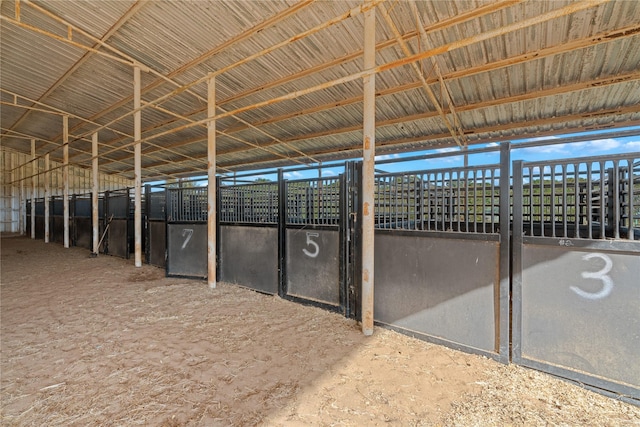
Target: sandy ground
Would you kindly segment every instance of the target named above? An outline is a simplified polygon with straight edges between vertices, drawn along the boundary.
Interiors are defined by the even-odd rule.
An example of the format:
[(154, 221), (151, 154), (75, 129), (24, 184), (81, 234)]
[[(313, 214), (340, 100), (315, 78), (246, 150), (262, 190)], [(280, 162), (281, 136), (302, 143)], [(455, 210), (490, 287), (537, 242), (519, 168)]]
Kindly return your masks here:
[(0, 422), (4, 426), (158, 425), (162, 426), (339, 425), (362, 426), (391, 425), (403, 426), (434, 425), (640, 425), (640, 408), (607, 398), (538, 372), (437, 346), (379, 328), (371, 338), (360, 334), (358, 324), (339, 315), (223, 283), (211, 291), (204, 282), (164, 277), (164, 271), (147, 265), (136, 269), (131, 261), (105, 256), (92, 259), (84, 248), (65, 249), (56, 244), (4, 236), (1, 243), (1, 279)]

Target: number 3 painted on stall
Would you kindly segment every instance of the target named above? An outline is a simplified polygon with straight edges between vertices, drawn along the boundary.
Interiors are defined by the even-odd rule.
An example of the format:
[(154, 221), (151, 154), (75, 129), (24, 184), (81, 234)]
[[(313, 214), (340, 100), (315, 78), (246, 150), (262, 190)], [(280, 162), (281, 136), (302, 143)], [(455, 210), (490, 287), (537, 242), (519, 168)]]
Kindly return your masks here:
[(603, 285), (601, 290), (597, 292), (587, 292), (576, 286), (571, 286), (570, 289), (578, 295), (586, 299), (595, 300), (607, 297), (612, 291), (614, 284), (610, 276), (606, 275), (611, 271), (613, 265), (612, 261), (608, 256), (601, 253), (591, 253), (583, 256), (582, 259), (586, 261), (592, 258), (601, 258), (605, 263), (605, 267), (596, 272), (582, 272), (582, 278), (589, 279), (601, 280)]
[(315, 249), (314, 253), (309, 251), (305, 248), (303, 248), (303, 253), (308, 256), (312, 258), (314, 258), (318, 256), (319, 252), (319, 247), (318, 243), (313, 240), (312, 241), (312, 237), (319, 237), (319, 233), (307, 232), (306, 235), (306, 244), (307, 246), (312, 245)]

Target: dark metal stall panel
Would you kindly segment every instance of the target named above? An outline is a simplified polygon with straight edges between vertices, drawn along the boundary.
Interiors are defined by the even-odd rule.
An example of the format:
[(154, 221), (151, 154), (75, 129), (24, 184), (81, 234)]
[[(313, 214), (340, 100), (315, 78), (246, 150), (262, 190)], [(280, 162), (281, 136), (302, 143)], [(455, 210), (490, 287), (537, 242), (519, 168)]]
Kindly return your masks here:
[(38, 199), (40, 200), (36, 200), (35, 207), (35, 235), (36, 239), (44, 239), (45, 233), (45, 221), (44, 214), (45, 208), (43, 199)]
[(622, 155), (543, 162), (514, 162), (513, 341), (513, 362), (582, 383), (597, 390), (640, 402), (640, 297), (640, 242), (637, 234), (640, 199), (640, 152)]
[(220, 230), (220, 281), (234, 283), (266, 293), (277, 294), (279, 281), (278, 268), (278, 228), (269, 227), (233, 226), (221, 225)]
[[(640, 399), (640, 300), (640, 243), (634, 242), (635, 250), (624, 250), (625, 245), (607, 244), (599, 249), (587, 245), (583, 249), (577, 246), (583, 242), (574, 242), (572, 247), (560, 246), (559, 242), (541, 242), (537, 244), (527, 238), (522, 249), (522, 264), (518, 313), (520, 317), (518, 355), (514, 362), (533, 366), (548, 365), (553, 374), (553, 367), (590, 374), (594, 376), (594, 385)], [(601, 383), (595, 377), (608, 379)]]
[(278, 224), (279, 218), (279, 184), (271, 181), (237, 185), (220, 185), (218, 192), (218, 218), (220, 223), (218, 237), (218, 255), (220, 280), (234, 283), (266, 293), (275, 294), (279, 293), (280, 271), (279, 249), (281, 240)]
[(146, 229), (145, 254), (146, 262), (153, 265), (164, 268), (166, 265), (166, 236), (167, 232), (166, 223), (166, 196), (165, 191), (151, 191), (151, 187), (147, 187), (145, 200), (146, 202)]
[(167, 242), (166, 244), (167, 227), (165, 221), (149, 221), (148, 226), (148, 245), (147, 260), (149, 264), (164, 268), (166, 265), (166, 254)]
[(50, 212), (51, 213), (50, 222), (51, 225), (50, 230), (51, 230), (50, 241), (59, 243), (63, 243), (64, 239), (64, 203), (62, 197), (54, 197), (51, 199)]
[(172, 188), (166, 190), (167, 245), (166, 272), (168, 276), (179, 276), (199, 278), (206, 278), (208, 274), (207, 243), (208, 233), (207, 234), (208, 200), (207, 187), (194, 187), (192, 188)]
[(31, 237), (31, 200), (27, 200), (26, 203), (26, 216), (25, 233), (27, 237)]
[(106, 254), (118, 256), (125, 258), (129, 258), (129, 245), (130, 235), (129, 224), (130, 198), (128, 189), (124, 189), (105, 193), (106, 203), (106, 215), (109, 226), (106, 238)]
[(346, 269), (343, 264), (344, 242), (342, 231), (344, 201), (343, 186), (344, 174), (338, 177), (285, 181), (281, 187), (284, 194), (283, 199), (286, 203), (281, 207), (286, 213), (280, 221), (284, 231), (284, 246), (280, 249), (284, 252), (283, 293), (287, 296), (307, 300), (336, 307), (345, 306), (344, 295), (346, 294), (344, 277)]
[(168, 276), (192, 277), (197, 278), (206, 278), (208, 273), (207, 264), (207, 224), (195, 223), (191, 223), (179, 224), (171, 223), (167, 225), (167, 251), (166, 270)]
[(499, 260), (499, 247), (498, 236), (488, 235), (476, 240), (465, 239), (459, 234), (450, 238), (429, 236), (422, 233), (399, 235), (384, 231), (377, 231), (375, 239), (375, 300), (374, 319), (379, 322), (412, 331), (445, 341), (453, 347), (478, 349), (488, 352), (497, 352), (496, 325), (498, 308)]
[(108, 232), (108, 254), (118, 256), (124, 258), (129, 258), (128, 231), (128, 221), (126, 220), (113, 218), (110, 224)]
[(338, 230), (288, 229), (286, 233), (287, 255), (286, 264), (287, 294), (298, 297), (321, 302), (337, 306), (340, 305), (340, 236)]
[(462, 350), (487, 356), (506, 363), (509, 357), (509, 223), (510, 217), (509, 144), (500, 146), (500, 164), (395, 173), (377, 173), (375, 184), (375, 221), (374, 320), (399, 331)]
[(74, 245), (77, 246), (89, 249), (93, 249), (92, 237), (93, 239), (92, 216), (92, 203), (91, 198), (81, 197), (76, 197), (74, 201), (74, 215), (73, 219), (74, 229)]

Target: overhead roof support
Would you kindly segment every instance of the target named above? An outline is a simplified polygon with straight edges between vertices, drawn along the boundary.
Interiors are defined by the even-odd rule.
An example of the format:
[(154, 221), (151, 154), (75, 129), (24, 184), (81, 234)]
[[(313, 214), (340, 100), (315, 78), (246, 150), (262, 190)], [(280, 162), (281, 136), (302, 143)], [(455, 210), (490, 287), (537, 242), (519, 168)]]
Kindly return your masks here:
[[(425, 77), (419, 67), (417, 62), (411, 62), (410, 64), (416, 75), (420, 81), (427, 96), (436, 109), (445, 125), (450, 132), (457, 145), (462, 147), (464, 144), (464, 134), (458, 135), (455, 125), (450, 122), (446, 114), (428, 83)], [(406, 57), (410, 57), (413, 53), (410, 49), (408, 45), (403, 39), (397, 27), (393, 21), (386, 8), (382, 3), (379, 7), (384, 18), (394, 35)], [(454, 123), (456, 119), (454, 114)]]
[[(363, 78), (363, 93), (364, 97), (363, 112), (363, 135), (362, 200), (362, 283), (361, 297), (362, 301), (362, 333), (368, 336), (373, 334), (374, 318), (374, 245), (375, 232), (374, 213), (375, 191), (375, 79), (375, 73), (366, 73)], [(364, 67), (365, 71), (375, 68), (375, 10), (368, 10), (364, 15)]]

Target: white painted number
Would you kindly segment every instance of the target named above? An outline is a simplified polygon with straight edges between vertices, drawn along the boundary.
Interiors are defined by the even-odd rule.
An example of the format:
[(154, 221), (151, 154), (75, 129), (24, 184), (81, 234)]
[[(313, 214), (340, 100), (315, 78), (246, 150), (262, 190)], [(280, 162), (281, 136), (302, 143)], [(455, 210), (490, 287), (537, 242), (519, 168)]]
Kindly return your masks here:
[(571, 286), (570, 289), (578, 295), (586, 299), (595, 300), (605, 298), (612, 292), (614, 284), (610, 276), (606, 275), (611, 271), (613, 265), (612, 261), (607, 255), (600, 253), (591, 253), (583, 256), (582, 259), (586, 261), (595, 258), (599, 258), (604, 261), (605, 265), (601, 270), (594, 272), (582, 272), (582, 277), (586, 279), (591, 279), (600, 280), (603, 286), (601, 290), (597, 292), (587, 292), (576, 286)]
[(315, 248), (313, 252), (308, 251), (305, 247), (303, 250), (303, 253), (308, 256), (312, 258), (314, 258), (318, 256), (319, 252), (319, 247), (318, 243), (313, 240), (312, 237), (319, 237), (319, 233), (310, 232), (306, 232), (306, 245), (308, 246), (310, 245)]
[(185, 239), (182, 245), (181, 249), (185, 249), (193, 234), (194, 229), (183, 229), (182, 232), (182, 237), (186, 238)]

